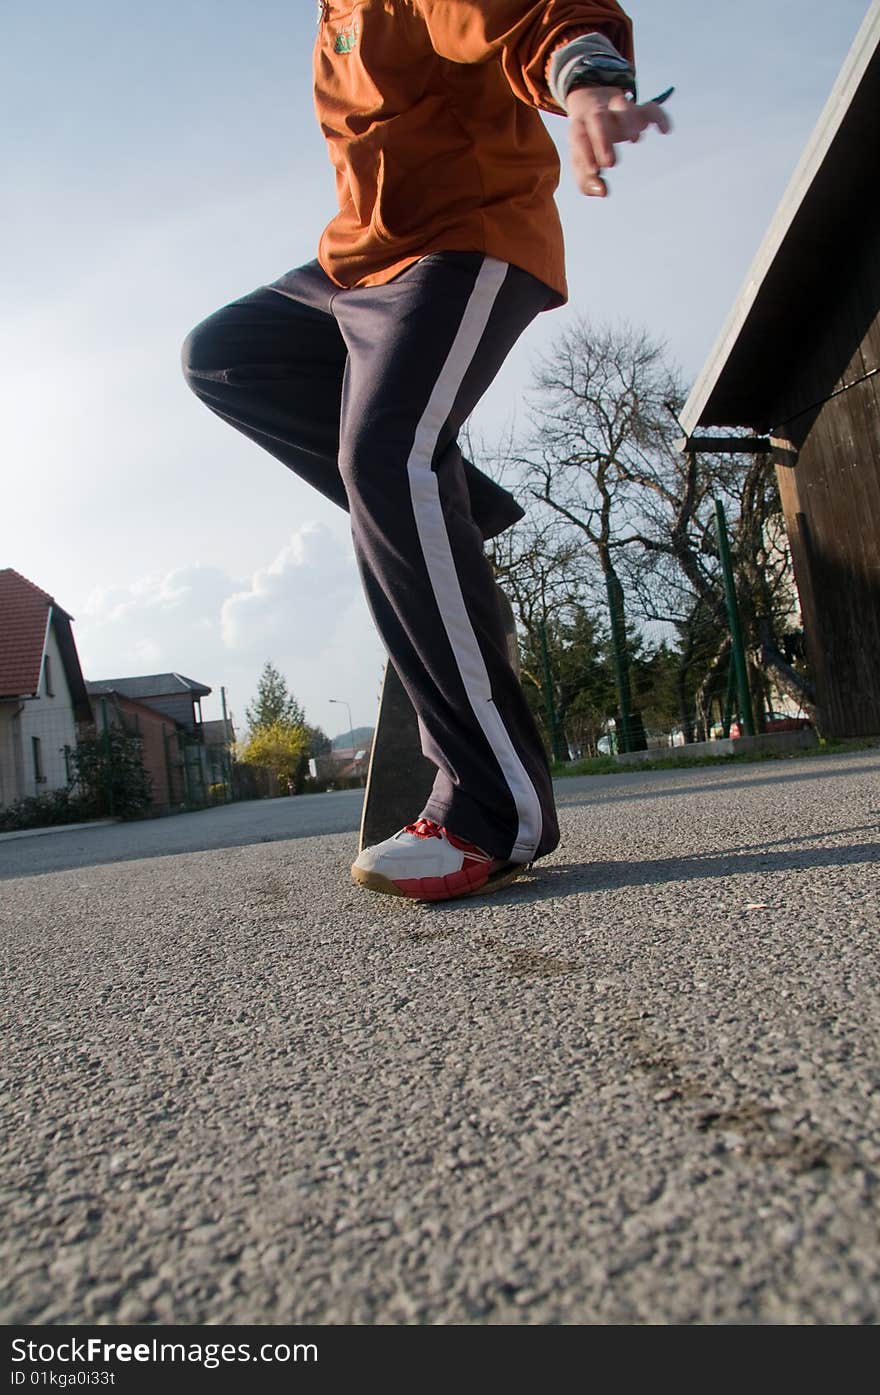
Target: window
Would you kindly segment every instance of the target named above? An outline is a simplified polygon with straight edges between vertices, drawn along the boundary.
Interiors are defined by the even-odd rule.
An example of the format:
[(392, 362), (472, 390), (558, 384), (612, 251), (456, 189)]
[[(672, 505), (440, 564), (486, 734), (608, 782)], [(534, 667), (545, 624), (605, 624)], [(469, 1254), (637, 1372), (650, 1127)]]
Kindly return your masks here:
[(51, 667), (50, 656), (47, 652), (44, 659), (44, 667), (45, 689), (47, 696), (54, 696), (54, 691)]
[(46, 783), (46, 776), (44, 772), (41, 745), (41, 740), (37, 737), (32, 737), (32, 749), (35, 781), (38, 783)]

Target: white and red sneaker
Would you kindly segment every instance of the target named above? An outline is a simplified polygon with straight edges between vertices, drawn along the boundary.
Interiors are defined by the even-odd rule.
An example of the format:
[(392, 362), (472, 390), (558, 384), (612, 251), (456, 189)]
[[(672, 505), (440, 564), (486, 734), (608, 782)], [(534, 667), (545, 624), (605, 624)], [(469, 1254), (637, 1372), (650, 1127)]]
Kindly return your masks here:
[(507, 885), (525, 871), (525, 864), (513, 864), (500, 861), (431, 820), (421, 818), (381, 843), (363, 850), (352, 866), (351, 875), (354, 880), (372, 890), (423, 901), (437, 901), (493, 891)]

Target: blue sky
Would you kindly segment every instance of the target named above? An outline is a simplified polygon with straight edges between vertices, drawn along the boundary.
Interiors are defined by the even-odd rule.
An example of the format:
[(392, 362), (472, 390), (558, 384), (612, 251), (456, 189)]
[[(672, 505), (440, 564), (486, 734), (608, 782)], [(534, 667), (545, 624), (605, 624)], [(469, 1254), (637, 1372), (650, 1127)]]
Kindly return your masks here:
[[(218, 716), (221, 684), (240, 725), (264, 658), (272, 657), (312, 720), (334, 734), (344, 725), (328, 698), (348, 700), (355, 724), (372, 724), (383, 658), (359, 594), (345, 517), (201, 407), (184, 386), (178, 367), (180, 342), (193, 324), (226, 302), (314, 256), (319, 232), (334, 210), (332, 176), (314, 120), (309, 83), (316, 6), (312, 0), (243, 4), (217, 0), (131, 6), (116, 0), (84, 0), (78, 5), (6, 0), (0, 73), (2, 174), (5, 208), (1, 234), (4, 502), (0, 559), (55, 595), (76, 618), (75, 633), (87, 678), (178, 669), (214, 688), (205, 713)], [(633, 1), (640, 83), (646, 96), (674, 82), (675, 133), (625, 150), (607, 202), (582, 199), (564, 167), (559, 199), (566, 235), (571, 304), (532, 325), (474, 416), (474, 427), (488, 438), (504, 430), (522, 397), (535, 353), (547, 350), (571, 313), (633, 321), (665, 340), (690, 382), (710, 350), (867, 9), (867, 0), (742, 0), (731, 6), (699, 0)], [(548, 118), (548, 125), (564, 152), (564, 120)]]

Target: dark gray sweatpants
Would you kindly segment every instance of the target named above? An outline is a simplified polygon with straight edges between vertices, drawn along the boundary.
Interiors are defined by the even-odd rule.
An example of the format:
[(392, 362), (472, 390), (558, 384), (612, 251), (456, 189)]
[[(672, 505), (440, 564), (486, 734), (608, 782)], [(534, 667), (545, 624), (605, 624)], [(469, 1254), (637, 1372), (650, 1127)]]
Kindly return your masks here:
[(429, 817), (499, 858), (526, 863), (553, 850), (559, 839), (551, 784), (542, 742), (508, 658), (503, 626), (483, 542), (523, 516), (513, 497), (464, 459), (457, 445), (458, 432), (525, 326), (552, 300), (552, 292), (531, 275), (480, 253), (430, 253), (385, 286), (340, 290), (314, 261), (226, 307), (196, 326), (183, 345), (184, 372), (190, 386), (205, 404), (350, 513), (353, 542), (365, 592), (377, 629), (420, 717), (423, 751), (439, 768), (430, 800), (411, 817)]

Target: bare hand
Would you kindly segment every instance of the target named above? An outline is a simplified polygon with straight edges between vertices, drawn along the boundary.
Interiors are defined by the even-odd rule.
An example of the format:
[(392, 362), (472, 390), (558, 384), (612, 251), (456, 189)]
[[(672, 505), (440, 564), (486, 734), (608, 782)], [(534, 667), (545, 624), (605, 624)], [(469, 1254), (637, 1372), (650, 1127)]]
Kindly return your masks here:
[(586, 196), (607, 197), (608, 190), (601, 172), (617, 163), (614, 145), (625, 142), (637, 143), (646, 129), (654, 125), (663, 135), (671, 131), (671, 121), (661, 106), (653, 102), (638, 104), (631, 101), (617, 87), (582, 87), (571, 92), (566, 103), (568, 116), (571, 166), (579, 189)]

